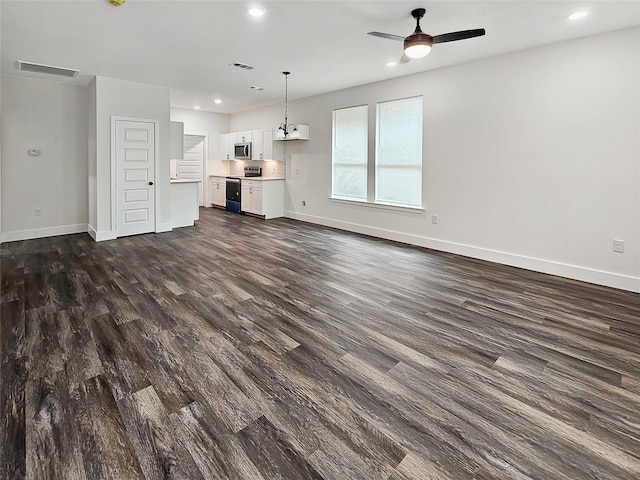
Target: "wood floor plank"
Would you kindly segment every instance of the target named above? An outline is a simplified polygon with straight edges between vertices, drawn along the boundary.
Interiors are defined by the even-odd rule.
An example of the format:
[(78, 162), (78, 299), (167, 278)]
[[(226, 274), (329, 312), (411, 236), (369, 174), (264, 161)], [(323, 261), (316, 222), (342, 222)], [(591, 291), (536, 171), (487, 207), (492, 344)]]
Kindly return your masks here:
[(164, 479), (205, 480), (190, 455), (183, 445), (176, 441), (168, 415), (154, 389), (150, 386), (136, 392), (118, 401), (118, 408), (125, 424), (134, 450), (139, 461), (142, 470), (147, 480)]
[(0, 413), (2, 419), (0, 434), (0, 478), (20, 480), (26, 478), (26, 438), (27, 434), (25, 416), (25, 388), (27, 373), (25, 356), (17, 359), (13, 359), (2, 363), (0, 373), (2, 381), (0, 383)]
[(74, 412), (71, 405), (66, 374), (62, 371), (52, 373), (44, 371), (41, 375), (36, 371), (29, 373), (25, 389), (25, 414), (26, 430), (29, 434), (26, 440), (26, 478), (33, 479), (66, 478), (77, 480), (85, 478), (84, 467), (81, 454), (80, 437), (78, 433)]
[(172, 423), (175, 427), (178, 435), (188, 450), (206, 480), (225, 480), (229, 479), (240, 480), (261, 480), (266, 479), (251, 460), (236, 436), (220, 429), (216, 422), (211, 422), (211, 416), (207, 410), (196, 403), (194, 403), (171, 415)]
[(103, 376), (99, 375), (83, 382), (75, 390), (71, 392), (72, 404), (78, 428), (81, 444), (83, 463), (87, 479), (114, 480), (118, 479), (145, 480), (144, 476), (116, 403), (111, 391), (111, 386)]
[(302, 480), (319, 480), (323, 478), (313, 466), (297, 452), (293, 449), (284, 436), (265, 417), (261, 417), (238, 433), (238, 438), (247, 454), (252, 461), (267, 478), (296, 478)]

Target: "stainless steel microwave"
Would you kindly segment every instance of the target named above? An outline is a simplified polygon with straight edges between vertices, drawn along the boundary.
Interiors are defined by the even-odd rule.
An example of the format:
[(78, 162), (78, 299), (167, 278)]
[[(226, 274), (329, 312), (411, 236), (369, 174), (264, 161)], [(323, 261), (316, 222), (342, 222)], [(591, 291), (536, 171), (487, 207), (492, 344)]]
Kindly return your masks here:
[(245, 143), (236, 143), (234, 146), (234, 159), (243, 160), (251, 160), (251, 142), (247, 142)]

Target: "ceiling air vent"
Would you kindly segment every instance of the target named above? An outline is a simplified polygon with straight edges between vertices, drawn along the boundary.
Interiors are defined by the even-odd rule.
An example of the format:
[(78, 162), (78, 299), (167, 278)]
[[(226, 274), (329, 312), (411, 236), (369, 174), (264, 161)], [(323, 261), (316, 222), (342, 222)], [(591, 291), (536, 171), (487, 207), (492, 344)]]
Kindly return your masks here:
[(40, 73), (71, 78), (77, 77), (79, 70), (70, 69), (66, 68), (34, 63), (30, 62), (21, 61), (17, 61), (17, 66), (18, 70), (23, 71), (36, 73)]
[(249, 70), (251, 70), (255, 68), (254, 66), (238, 62), (234, 62), (229, 65), (239, 68)]

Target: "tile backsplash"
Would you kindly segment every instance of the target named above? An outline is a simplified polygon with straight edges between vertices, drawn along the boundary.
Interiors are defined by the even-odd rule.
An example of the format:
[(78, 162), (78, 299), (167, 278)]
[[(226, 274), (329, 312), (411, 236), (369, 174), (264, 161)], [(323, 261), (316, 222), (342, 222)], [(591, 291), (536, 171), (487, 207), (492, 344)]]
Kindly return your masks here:
[(229, 161), (230, 167), (230, 176), (240, 176), (244, 175), (244, 167), (248, 165), (251, 166), (258, 166), (262, 167), (262, 175), (265, 177), (272, 177), (285, 178), (285, 161)]

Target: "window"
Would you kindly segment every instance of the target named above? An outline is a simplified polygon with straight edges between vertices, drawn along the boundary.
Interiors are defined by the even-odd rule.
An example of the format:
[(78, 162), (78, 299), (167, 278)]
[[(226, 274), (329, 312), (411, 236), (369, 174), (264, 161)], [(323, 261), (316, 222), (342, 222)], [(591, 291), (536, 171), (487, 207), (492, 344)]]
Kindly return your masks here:
[(422, 97), (414, 97), (397, 100), (377, 103), (377, 134), (375, 166), (375, 202), (418, 207), (422, 206)]
[(333, 110), (333, 115), (332, 182), (332, 195), (335, 197), (358, 200), (367, 200), (368, 133), (368, 105)]
[(369, 158), (368, 145), (368, 105), (333, 110), (332, 187), (332, 197), (339, 200), (354, 200), (375, 205), (380, 204), (401, 207), (422, 208), (422, 160), (423, 96), (378, 102), (376, 110), (375, 141), (375, 158)]

